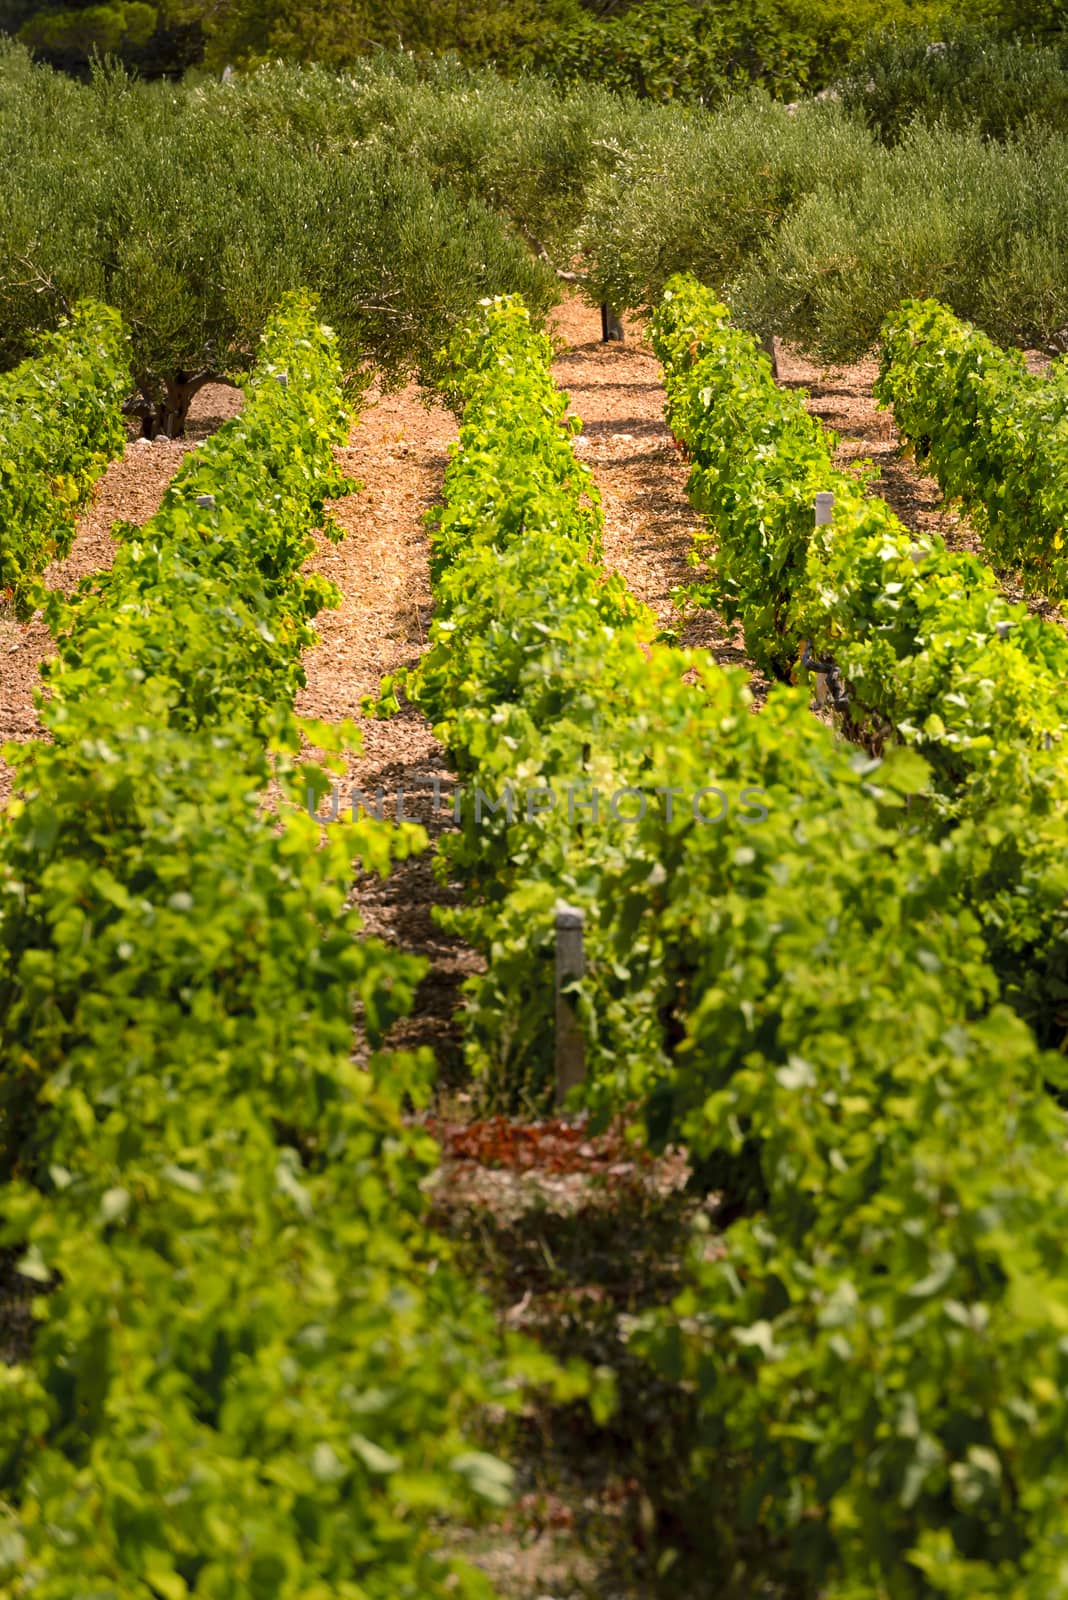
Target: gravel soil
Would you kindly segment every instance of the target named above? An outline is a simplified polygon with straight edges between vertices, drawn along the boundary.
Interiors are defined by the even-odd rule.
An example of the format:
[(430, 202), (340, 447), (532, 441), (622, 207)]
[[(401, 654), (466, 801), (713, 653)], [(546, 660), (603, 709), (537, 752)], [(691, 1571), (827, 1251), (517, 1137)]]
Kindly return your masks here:
[(655, 612), (662, 629), (671, 630), (680, 645), (709, 651), (721, 665), (743, 667), (752, 675), (739, 628), (728, 629), (714, 611), (681, 609), (673, 597), (675, 589), (694, 580), (688, 557), (699, 521), (685, 494), (688, 471), (664, 418), (666, 400), (659, 362), (645, 340), (642, 324), (627, 318), (625, 342), (601, 343), (600, 312), (572, 296), (555, 312), (554, 333), (562, 348), (554, 366), (555, 379), (570, 395), (571, 409), (585, 424), (575, 443), (578, 454), (592, 469), (602, 496), (605, 515), (604, 549), (607, 564), (621, 573), (632, 592)]
[[(296, 704), (299, 714), (330, 722), (351, 719), (360, 726), (362, 749), (348, 757), (344, 777), (338, 777), (340, 815), (350, 816), (354, 789), (387, 818), (395, 818), (400, 791), (404, 816), (424, 824), (433, 842), (450, 818), (445, 804), (453, 786), (443, 753), (425, 717), (406, 702), (400, 714), (384, 720), (360, 716), (361, 698), (377, 694), (383, 675), (415, 666), (427, 645), (431, 606), (425, 514), (439, 499), (449, 446), (456, 436), (456, 418), (441, 406), (424, 404), (420, 389), (412, 385), (396, 394), (369, 393), (341, 458), (342, 469), (362, 486), (330, 507), (332, 518), (345, 534), (340, 545), (321, 537), (308, 565), (332, 579), (342, 591), (342, 604), (317, 618), (320, 643), (305, 656), (307, 683)], [(386, 880), (361, 876), (353, 892), (368, 932), (429, 960), (413, 1016), (396, 1025), (389, 1042), (396, 1048), (433, 1047), (446, 1080), (459, 1062), (460, 1042), (454, 1019), (462, 980), (481, 965), (474, 951), (443, 934), (432, 918), (433, 905), (456, 903), (458, 889), (436, 883), (431, 850), (397, 864)], [(443, 807), (435, 816), (432, 791), (418, 787), (436, 778), (440, 781)], [(332, 803), (324, 800), (322, 814), (330, 813)]]
[(943, 508), (940, 491), (934, 479), (922, 474), (900, 454), (900, 442), (891, 413), (878, 409), (871, 390), (878, 373), (878, 363), (872, 359), (847, 368), (824, 370), (805, 360), (788, 347), (779, 346), (780, 383), (788, 389), (805, 389), (808, 410), (839, 435), (835, 464), (846, 469), (867, 460), (879, 470), (872, 491), (885, 499), (897, 516), (913, 530), (930, 529), (947, 538), (954, 537), (961, 519)]

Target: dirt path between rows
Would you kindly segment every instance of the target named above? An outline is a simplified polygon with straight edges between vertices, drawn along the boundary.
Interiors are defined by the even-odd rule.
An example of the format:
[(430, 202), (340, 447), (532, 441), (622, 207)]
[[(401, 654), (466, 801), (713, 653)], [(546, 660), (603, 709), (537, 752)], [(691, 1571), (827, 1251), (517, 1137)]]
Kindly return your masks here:
[[(240, 392), (218, 384), (204, 387), (193, 401), (186, 438), (177, 442), (162, 438), (150, 443), (132, 437), (123, 456), (109, 465), (96, 485), (94, 497), (78, 519), (70, 555), (48, 567), (43, 578), (48, 587), (70, 596), (82, 579), (111, 567), (116, 548), (111, 529), (118, 520), (141, 525), (157, 512), (163, 493), (187, 452), (238, 411), (243, 401)], [(42, 733), (34, 702), (41, 666), (54, 652), (52, 637), (39, 614), (26, 623), (18, 623), (0, 608), (0, 744), (40, 737)], [(13, 770), (0, 759), (0, 809), (6, 802), (12, 790)]]
[(880, 369), (877, 361), (869, 360), (847, 367), (825, 370), (802, 358), (797, 352), (779, 345), (780, 382), (788, 389), (805, 388), (807, 409), (840, 436), (834, 462), (845, 470), (861, 460), (870, 460), (879, 472), (871, 491), (885, 501), (905, 525), (916, 532), (928, 531), (941, 535), (952, 548), (979, 549), (973, 531), (959, 513), (945, 509), (936, 480), (918, 471), (913, 462), (900, 454), (900, 440), (891, 412), (878, 409), (871, 390)]
[(707, 650), (720, 665), (745, 668), (758, 687), (739, 627), (728, 629), (714, 610), (681, 610), (672, 598), (673, 590), (695, 579), (688, 557), (699, 520), (686, 495), (687, 470), (663, 415), (666, 399), (659, 362), (646, 342), (640, 323), (627, 319), (625, 343), (602, 343), (600, 313), (572, 295), (554, 314), (555, 336), (567, 345), (554, 363), (555, 380), (569, 393), (572, 412), (583, 419), (583, 431), (576, 440), (576, 454), (592, 468), (601, 492), (605, 516), (605, 562), (622, 574), (632, 592), (656, 613), (661, 628), (673, 634), (680, 646)]
[[(340, 459), (343, 470), (363, 487), (332, 504), (331, 514), (345, 534), (340, 545), (321, 537), (309, 565), (335, 581), (344, 595), (339, 610), (322, 612), (316, 622), (321, 642), (304, 657), (308, 684), (298, 698), (297, 713), (327, 721), (353, 719), (361, 728), (362, 750), (347, 758), (344, 776), (336, 779), (340, 815), (350, 816), (354, 790), (386, 818), (396, 818), (399, 795), (405, 817), (425, 825), (433, 845), (451, 818), (447, 806), (452, 784), (444, 753), (424, 716), (404, 700), (401, 713), (384, 721), (360, 716), (361, 698), (378, 693), (382, 676), (415, 666), (427, 645), (432, 604), (424, 514), (439, 500), (449, 447), (457, 432), (454, 416), (439, 405), (425, 406), (419, 389), (414, 384), (396, 394), (370, 393)], [(398, 864), (384, 881), (361, 877), (353, 892), (367, 931), (430, 962), (411, 1017), (397, 1024), (389, 1039), (394, 1048), (432, 1047), (446, 1082), (461, 1074), (461, 1044), (455, 1017), (463, 979), (482, 964), (473, 950), (439, 930), (431, 915), (434, 904), (456, 904), (460, 889), (435, 882), (432, 849)], [(443, 803), (436, 812), (431, 783), (437, 778)], [(332, 811), (330, 798), (320, 807), (325, 817)]]
[[(916, 532), (941, 535), (950, 550), (967, 552), (990, 564), (975, 529), (968, 517), (958, 506), (946, 506), (936, 480), (919, 469), (911, 457), (901, 454), (901, 441), (891, 412), (878, 408), (872, 391), (880, 366), (874, 359), (841, 368), (821, 369), (786, 346), (779, 346), (780, 382), (788, 389), (805, 388), (807, 409), (840, 436), (835, 463), (846, 469), (854, 463), (869, 459), (879, 473), (869, 492), (884, 499), (905, 526)], [(1025, 596), (1019, 571), (994, 567), (1002, 593), (1013, 602), (1025, 600), (1031, 612), (1068, 627), (1068, 618), (1056, 604), (1036, 596)], [(1028, 363), (1035, 372), (1049, 363), (1028, 351)]]

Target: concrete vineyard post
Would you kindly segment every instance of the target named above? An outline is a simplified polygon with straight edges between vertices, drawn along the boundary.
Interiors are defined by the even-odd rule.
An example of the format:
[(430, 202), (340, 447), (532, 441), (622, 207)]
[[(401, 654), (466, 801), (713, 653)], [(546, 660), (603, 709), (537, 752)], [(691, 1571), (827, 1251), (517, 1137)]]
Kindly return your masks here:
[[(822, 491), (815, 495), (815, 526), (830, 526), (833, 521), (834, 492)], [(816, 675), (816, 700), (819, 707), (823, 708), (827, 697), (827, 676), (819, 671)]]
[(556, 907), (555, 924), (555, 1071), (557, 1104), (562, 1105), (571, 1087), (585, 1080), (584, 1040), (576, 1018), (572, 1000), (563, 992), (565, 985), (585, 974), (584, 945), (584, 912), (561, 901)]

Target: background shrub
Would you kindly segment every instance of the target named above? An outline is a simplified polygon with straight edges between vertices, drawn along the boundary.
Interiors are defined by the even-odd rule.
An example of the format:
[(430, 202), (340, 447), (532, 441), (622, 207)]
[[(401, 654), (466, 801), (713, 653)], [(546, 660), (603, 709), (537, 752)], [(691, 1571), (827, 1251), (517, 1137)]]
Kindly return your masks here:
[(838, 85), (844, 107), (860, 116), (886, 143), (898, 141), (916, 119), (945, 129), (975, 127), (986, 137), (1003, 138), (1030, 123), (1068, 134), (1068, 41), (1041, 47), (1015, 37), (1006, 38), (986, 29), (954, 25), (933, 42), (929, 30), (890, 31), (872, 36), (858, 53)]
[(863, 182), (876, 158), (870, 134), (832, 105), (807, 107), (797, 116), (756, 91), (709, 115), (692, 113), (683, 108), (655, 108), (628, 129), (613, 163), (592, 181), (576, 240), (592, 294), (622, 307), (653, 310), (669, 277), (685, 262), (702, 281), (719, 285), (735, 276), (769, 236), (773, 237), (800, 197), (820, 187), (849, 189)]
[(993, 145), (973, 131), (953, 135), (917, 124), (892, 150), (882, 151), (864, 167), (853, 185), (822, 183), (801, 197), (774, 236), (748, 261), (727, 289), (734, 312), (746, 327), (792, 339), (820, 359), (831, 362), (857, 359), (875, 345), (883, 318), (905, 298), (938, 298), (1003, 343), (1057, 352), (1068, 340), (1068, 138), (1046, 133)]

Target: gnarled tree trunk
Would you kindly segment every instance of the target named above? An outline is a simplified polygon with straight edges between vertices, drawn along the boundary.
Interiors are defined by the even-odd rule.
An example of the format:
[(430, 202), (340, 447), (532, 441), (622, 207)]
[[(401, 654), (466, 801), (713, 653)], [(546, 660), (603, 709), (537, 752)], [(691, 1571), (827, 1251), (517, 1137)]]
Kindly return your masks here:
[(234, 380), (225, 374), (207, 368), (195, 373), (179, 371), (162, 379), (162, 393), (145, 378), (139, 381), (139, 394), (126, 403), (124, 411), (141, 417), (141, 437), (152, 440), (160, 436), (175, 439), (183, 438), (191, 402), (201, 388), (210, 383), (224, 384), (229, 387), (238, 387)]
[(602, 304), (601, 308), (602, 328), (602, 342), (617, 341), (621, 342), (625, 340), (625, 331), (622, 321), (616, 312), (606, 304)]

